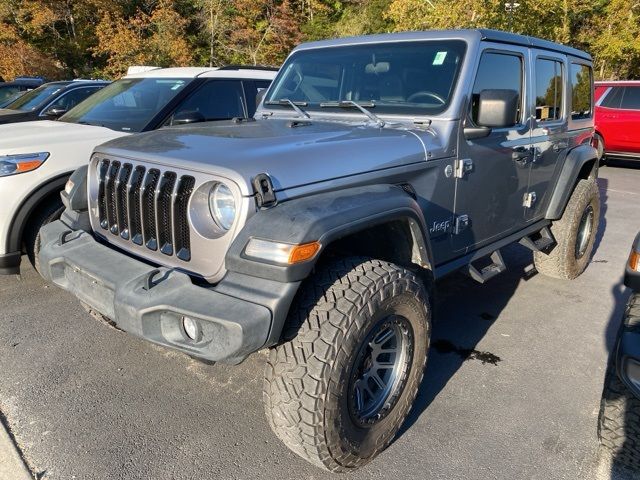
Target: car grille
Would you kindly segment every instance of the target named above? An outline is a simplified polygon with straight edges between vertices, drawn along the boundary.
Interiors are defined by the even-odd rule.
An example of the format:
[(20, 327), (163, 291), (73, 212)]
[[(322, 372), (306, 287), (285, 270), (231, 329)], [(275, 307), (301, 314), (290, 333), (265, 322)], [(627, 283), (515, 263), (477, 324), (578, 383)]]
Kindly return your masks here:
[(195, 178), (188, 175), (179, 176), (176, 172), (166, 171), (114, 160), (102, 159), (98, 164), (98, 220), (101, 229), (124, 240), (168, 256), (174, 256), (187, 263), (191, 258), (190, 231), (187, 208), (195, 183)]

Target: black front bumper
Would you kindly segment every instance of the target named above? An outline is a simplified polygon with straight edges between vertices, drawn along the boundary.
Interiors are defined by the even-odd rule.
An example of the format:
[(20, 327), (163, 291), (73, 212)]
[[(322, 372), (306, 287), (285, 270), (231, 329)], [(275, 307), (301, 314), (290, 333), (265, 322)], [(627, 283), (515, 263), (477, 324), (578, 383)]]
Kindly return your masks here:
[(20, 274), (21, 252), (14, 252), (0, 255), (0, 275)]
[[(290, 301), (297, 288), (295, 284), (286, 284), (230, 273), (215, 287), (196, 286), (187, 274), (172, 269), (156, 268), (97, 242), (92, 235), (83, 231), (72, 231), (61, 221), (56, 221), (41, 229), (42, 244), (40, 254), (41, 272), (44, 278), (67, 290), (97, 311), (114, 321), (119, 328), (158, 344), (209, 360), (236, 363), (265, 345), (271, 333), (274, 305), (281, 301)], [(187, 336), (182, 325), (183, 316), (196, 319), (199, 333), (194, 341)]]
[(616, 361), (617, 371), (620, 378), (636, 397), (640, 398), (640, 293), (634, 292), (627, 305), (623, 322), (621, 326), (618, 341), (616, 348)]

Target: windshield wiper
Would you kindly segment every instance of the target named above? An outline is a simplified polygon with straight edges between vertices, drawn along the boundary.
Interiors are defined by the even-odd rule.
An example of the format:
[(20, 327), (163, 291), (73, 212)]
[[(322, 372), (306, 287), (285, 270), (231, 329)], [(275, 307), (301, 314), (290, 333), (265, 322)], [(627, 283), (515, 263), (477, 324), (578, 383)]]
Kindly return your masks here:
[(352, 100), (342, 100), (337, 102), (329, 102), (321, 103), (319, 107), (326, 108), (332, 107), (335, 108), (351, 108), (355, 107), (363, 113), (380, 128), (384, 127), (385, 121), (378, 117), (365, 107), (375, 107), (375, 103), (371, 102), (363, 105), (356, 102)]
[(310, 115), (301, 108), (299, 107), (303, 106), (304, 107), (309, 104), (306, 102), (294, 102), (287, 98), (274, 101), (269, 101), (265, 102), (265, 105), (278, 105), (289, 106), (295, 110), (298, 115), (308, 119), (311, 119)]

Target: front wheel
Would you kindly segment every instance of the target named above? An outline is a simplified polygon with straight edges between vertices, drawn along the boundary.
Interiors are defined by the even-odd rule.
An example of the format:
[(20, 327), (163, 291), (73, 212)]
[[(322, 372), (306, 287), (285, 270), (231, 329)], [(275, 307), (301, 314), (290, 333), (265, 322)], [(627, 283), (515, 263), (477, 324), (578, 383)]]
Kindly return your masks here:
[(365, 465), (389, 445), (409, 413), (422, 379), (426, 361), (430, 334), (431, 308), (428, 296), (421, 282), (408, 270), (387, 262), (362, 258), (346, 258), (332, 263), (321, 269), (303, 286), (291, 311), (284, 343), (271, 350), (266, 369), (264, 392), (266, 414), (273, 431), (292, 451), (317, 466), (335, 472), (349, 471)]
[(534, 260), (535, 266), (539, 273), (555, 278), (566, 279), (573, 279), (583, 273), (590, 261), (594, 246), (600, 218), (600, 201), (598, 189), (595, 179), (585, 179), (578, 182), (562, 216), (559, 220), (552, 222), (551, 231), (557, 243), (550, 253), (534, 252)]

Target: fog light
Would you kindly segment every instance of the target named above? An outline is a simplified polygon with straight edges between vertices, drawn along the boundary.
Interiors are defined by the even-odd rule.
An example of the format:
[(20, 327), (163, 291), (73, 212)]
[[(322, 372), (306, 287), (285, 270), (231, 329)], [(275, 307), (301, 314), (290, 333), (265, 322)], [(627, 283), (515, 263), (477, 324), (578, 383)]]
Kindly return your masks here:
[(189, 317), (183, 315), (182, 320), (182, 326), (185, 333), (188, 338), (192, 340), (197, 340), (198, 334), (198, 325), (196, 321)]

